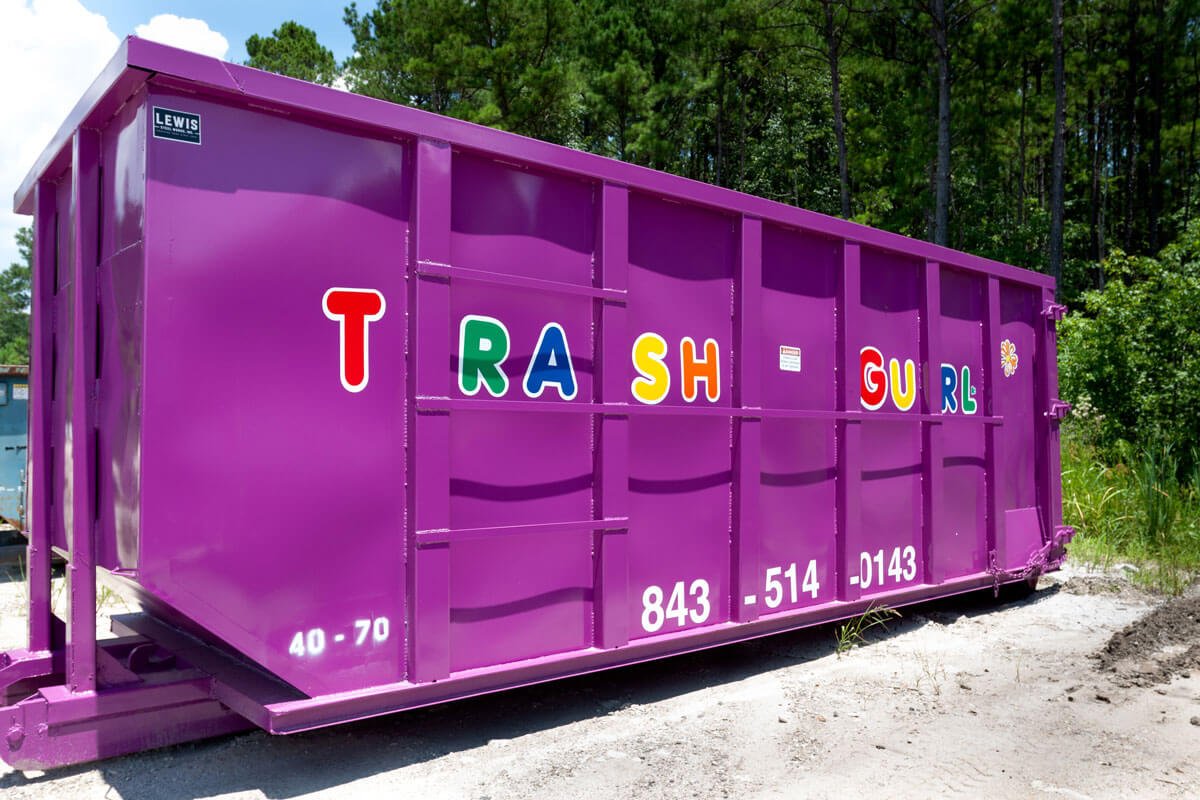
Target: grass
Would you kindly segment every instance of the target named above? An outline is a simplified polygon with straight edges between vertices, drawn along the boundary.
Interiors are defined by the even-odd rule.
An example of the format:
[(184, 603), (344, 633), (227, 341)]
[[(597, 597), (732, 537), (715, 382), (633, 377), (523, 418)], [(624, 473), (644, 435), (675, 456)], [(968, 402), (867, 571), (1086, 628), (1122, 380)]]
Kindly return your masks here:
[(1106, 567), (1125, 562), (1137, 567), (1133, 580), (1148, 589), (1174, 595), (1180, 594), (1200, 576), (1200, 477), (1194, 474), (1181, 482), (1178, 477), (1178, 458), (1168, 447), (1129, 453), (1117, 464), (1106, 464), (1097, 451), (1080, 432), (1068, 425), (1063, 428), (1063, 496), (1065, 521), (1076, 528), (1077, 535), (1070, 547), (1071, 558), (1092, 565)]
[[(65, 620), (68, 609), (66, 599), (67, 579), (65, 574), (51, 579), (51, 610)], [(96, 609), (99, 613), (109, 606), (119, 609), (128, 609), (127, 604), (122, 596), (108, 586), (98, 583), (96, 590)], [(21, 583), (26, 583), (28, 577), (26, 560), (22, 558), (17, 560), (16, 565), (19, 574)]]
[(899, 612), (887, 606), (872, 606), (860, 615), (849, 620), (838, 627), (836, 631), (836, 637), (837, 643), (836, 652), (839, 657), (848, 652), (856, 646), (866, 642), (865, 634), (872, 628), (879, 626), (886, 628), (887, 622), (902, 617)]
[(98, 612), (109, 606), (119, 607), (124, 607), (125, 603), (118, 593), (107, 586), (102, 585), (97, 587), (97, 597), (96, 608)]

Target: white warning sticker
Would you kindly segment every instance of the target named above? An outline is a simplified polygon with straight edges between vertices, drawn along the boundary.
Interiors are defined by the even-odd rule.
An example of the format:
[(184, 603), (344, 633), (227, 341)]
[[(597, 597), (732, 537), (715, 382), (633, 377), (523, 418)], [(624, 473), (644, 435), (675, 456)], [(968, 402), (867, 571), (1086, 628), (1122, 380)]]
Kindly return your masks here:
[(779, 350), (779, 368), (781, 371), (794, 372), (801, 372), (801, 349), (798, 347), (780, 345)]

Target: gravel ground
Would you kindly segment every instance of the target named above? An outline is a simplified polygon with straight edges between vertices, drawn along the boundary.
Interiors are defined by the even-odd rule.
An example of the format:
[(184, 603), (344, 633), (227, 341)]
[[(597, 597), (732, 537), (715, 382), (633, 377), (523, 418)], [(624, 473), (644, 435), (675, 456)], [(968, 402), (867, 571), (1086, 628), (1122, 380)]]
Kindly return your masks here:
[[(1200, 796), (1200, 674), (1188, 668), (1200, 636), (1197, 602), (1185, 599), (1169, 607), (1134, 590), (1119, 576), (1071, 568), (1044, 579), (1034, 597), (1002, 606), (977, 594), (909, 608), (886, 632), (872, 632), (869, 643), (839, 657), (831, 625), (692, 655), (288, 737), (249, 733), (39, 774), (21, 774), (0, 765), (0, 794), (9, 798), (375, 798), (664, 798), (789, 797), (1192, 798)], [(0, 582), (0, 647), (23, 643), (22, 585)]]

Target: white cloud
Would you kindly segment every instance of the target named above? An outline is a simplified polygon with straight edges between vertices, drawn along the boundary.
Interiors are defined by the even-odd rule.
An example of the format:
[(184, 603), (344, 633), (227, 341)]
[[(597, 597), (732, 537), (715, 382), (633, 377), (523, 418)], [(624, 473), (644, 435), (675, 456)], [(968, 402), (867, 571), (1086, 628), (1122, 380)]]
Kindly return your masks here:
[(134, 34), (139, 37), (213, 57), (223, 59), (228, 52), (229, 43), (225, 36), (211, 29), (205, 21), (192, 18), (182, 18), (172, 14), (160, 14), (153, 17), (148, 23), (136, 26)]
[(103, 16), (88, 11), (76, 0), (0, 0), (0, 76), (0, 104), (4, 120), (0, 127), (0, 270), (19, 258), (13, 238), (18, 227), (29, 224), (32, 218), (11, 214), (11, 199), (19, 185), (81, 96), (115, 52), (120, 42)]
[[(11, 213), (12, 196), (81, 96), (117, 50), (120, 41), (104, 16), (90, 11), (77, 0), (0, 0), (0, 91), (0, 270), (19, 259), (13, 236), (19, 227), (30, 224), (32, 218)], [(135, 29), (139, 36), (221, 58), (228, 52), (228, 40), (204, 21), (160, 14)]]

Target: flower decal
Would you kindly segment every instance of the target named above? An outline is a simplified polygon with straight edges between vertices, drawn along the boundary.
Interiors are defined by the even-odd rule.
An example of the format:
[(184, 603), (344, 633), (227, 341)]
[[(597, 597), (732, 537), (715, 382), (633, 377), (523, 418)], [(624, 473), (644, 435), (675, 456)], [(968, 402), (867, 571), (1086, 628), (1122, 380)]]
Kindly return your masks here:
[(1005, 377), (1010, 377), (1016, 372), (1019, 361), (1015, 345), (1010, 339), (1004, 339), (1001, 344), (1001, 364)]

